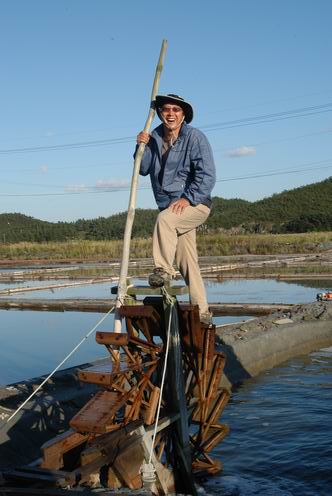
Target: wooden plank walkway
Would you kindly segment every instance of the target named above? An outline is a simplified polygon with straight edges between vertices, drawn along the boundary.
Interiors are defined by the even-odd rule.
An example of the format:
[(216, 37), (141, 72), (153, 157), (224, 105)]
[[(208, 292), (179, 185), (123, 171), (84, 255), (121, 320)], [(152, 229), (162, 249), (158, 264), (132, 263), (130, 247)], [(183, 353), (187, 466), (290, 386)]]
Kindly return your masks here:
[(80, 286), (95, 284), (108, 283), (113, 283), (118, 282), (119, 277), (110, 277), (106, 278), (96, 278), (76, 281), (67, 283), (51, 284), (44, 285), (40, 286), (31, 286), (8, 288), (0, 290), (0, 296), (8, 296), (12, 294), (24, 293), (25, 292), (43, 291), (57, 289), (69, 288), (74, 288)]
[[(57, 311), (61, 312), (68, 311), (100, 313), (105, 313), (109, 311), (115, 303), (115, 299), (64, 299), (10, 298), (6, 298), (0, 297), (0, 309), (11, 310)], [(288, 311), (295, 305), (280, 303), (269, 304), (235, 303), (210, 303), (210, 308), (214, 316), (221, 316), (226, 315), (230, 316), (253, 315), (266, 315), (278, 311)]]

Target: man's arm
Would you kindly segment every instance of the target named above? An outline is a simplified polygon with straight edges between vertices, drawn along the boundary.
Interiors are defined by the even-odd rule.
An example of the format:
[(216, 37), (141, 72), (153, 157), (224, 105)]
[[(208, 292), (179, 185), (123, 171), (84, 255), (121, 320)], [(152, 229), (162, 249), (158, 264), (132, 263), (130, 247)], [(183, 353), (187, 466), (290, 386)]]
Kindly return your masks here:
[(194, 177), (191, 183), (184, 190), (182, 197), (188, 199), (190, 203), (195, 206), (201, 203), (207, 197), (209, 197), (216, 182), (216, 171), (211, 147), (205, 135), (199, 131), (197, 131), (198, 135), (193, 138), (194, 140), (191, 150), (191, 161), (194, 173)]
[(145, 176), (149, 174), (151, 165), (152, 155), (151, 149), (149, 145), (150, 140), (150, 136), (147, 132), (142, 131), (138, 134), (137, 139), (137, 144), (136, 149), (134, 155), (134, 159), (138, 148), (138, 147), (141, 143), (145, 143), (145, 147), (141, 162), (139, 174), (143, 176)]

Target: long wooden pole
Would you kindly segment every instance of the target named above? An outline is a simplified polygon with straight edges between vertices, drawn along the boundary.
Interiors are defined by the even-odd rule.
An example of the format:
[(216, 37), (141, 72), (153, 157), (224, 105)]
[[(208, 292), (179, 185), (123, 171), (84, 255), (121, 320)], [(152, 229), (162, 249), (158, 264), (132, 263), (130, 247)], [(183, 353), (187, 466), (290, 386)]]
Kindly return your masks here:
[[(139, 171), (141, 162), (145, 147), (145, 143), (141, 143), (138, 148), (135, 157), (132, 177), (130, 194), (127, 217), (124, 235), (124, 240), (120, 276), (116, 304), (114, 328), (114, 332), (121, 332), (122, 328), (121, 317), (119, 313), (119, 309), (123, 305), (123, 301), (127, 290), (127, 280), (129, 259), (131, 235), (135, 215), (136, 197)], [(158, 90), (160, 77), (163, 67), (163, 62), (167, 46), (167, 40), (163, 40), (157, 65), (152, 89), (150, 109), (144, 128), (144, 131), (148, 133), (150, 130), (155, 113), (154, 103)]]

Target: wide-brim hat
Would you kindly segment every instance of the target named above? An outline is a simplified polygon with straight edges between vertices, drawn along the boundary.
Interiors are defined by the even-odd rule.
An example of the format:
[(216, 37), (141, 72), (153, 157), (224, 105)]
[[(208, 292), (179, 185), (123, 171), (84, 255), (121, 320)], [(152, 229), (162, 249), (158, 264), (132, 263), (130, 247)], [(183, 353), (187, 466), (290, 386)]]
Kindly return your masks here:
[(160, 113), (160, 108), (165, 104), (169, 103), (173, 103), (177, 105), (183, 109), (185, 117), (185, 122), (190, 123), (193, 118), (193, 109), (190, 103), (185, 101), (181, 96), (174, 94), (168, 94), (166, 95), (157, 95), (155, 100), (156, 110), (158, 117), (162, 120)]

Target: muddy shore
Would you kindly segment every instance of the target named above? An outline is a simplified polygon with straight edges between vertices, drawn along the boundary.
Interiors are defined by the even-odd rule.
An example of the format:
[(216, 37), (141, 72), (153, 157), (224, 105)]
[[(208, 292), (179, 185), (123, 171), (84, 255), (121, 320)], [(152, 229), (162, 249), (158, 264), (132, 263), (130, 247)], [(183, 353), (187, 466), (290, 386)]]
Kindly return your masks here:
[(286, 312), (280, 311), (267, 316), (240, 323), (221, 326), (217, 329), (217, 341), (227, 356), (227, 360), (223, 378), (222, 385), (229, 388), (266, 370), (274, 367), (291, 358), (309, 353), (315, 350), (332, 345), (332, 302), (316, 302), (311, 304), (301, 305), (295, 305)]

